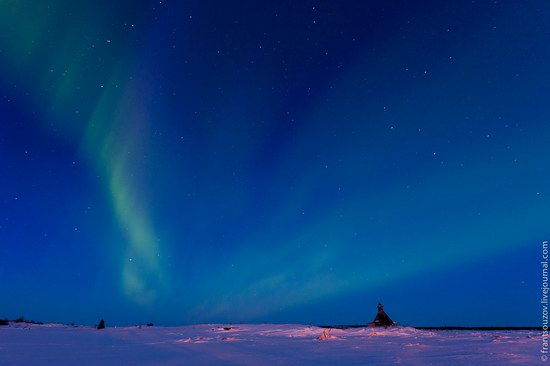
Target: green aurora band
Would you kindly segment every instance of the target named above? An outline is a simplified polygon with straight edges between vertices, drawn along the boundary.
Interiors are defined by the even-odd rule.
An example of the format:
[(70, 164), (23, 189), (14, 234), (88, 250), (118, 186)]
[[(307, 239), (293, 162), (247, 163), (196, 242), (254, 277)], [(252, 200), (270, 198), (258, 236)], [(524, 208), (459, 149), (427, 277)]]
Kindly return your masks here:
[[(119, 66), (133, 54), (131, 48), (119, 47), (110, 47), (107, 30), (110, 19), (117, 15), (108, 10), (114, 10), (114, 5), (103, 4), (101, 9), (92, 4), (71, 4), (74, 17), (62, 18), (50, 9), (68, 5), (61, 1), (38, 3), (18, 1), (3, 1), (0, 5), (0, 44), (5, 50), (1, 65), (21, 77), (17, 81), (34, 91), (36, 106), (46, 111), (57, 124), (56, 130), (60, 136), (71, 141), (82, 140), (81, 150), (85, 157), (104, 179), (114, 212), (121, 229), (127, 238), (127, 242), (114, 244), (122, 247), (121, 270), (121, 285), (126, 296), (137, 304), (152, 304), (158, 295), (168, 290), (168, 280), (163, 273), (160, 242), (152, 223), (144, 200), (146, 187), (141, 187), (144, 165), (138, 161), (145, 153), (149, 124), (147, 106), (143, 103), (146, 86), (133, 79), (128, 71), (122, 72)], [(64, 24), (67, 30), (62, 38), (54, 38), (50, 29), (59, 29), (58, 24)], [(34, 79), (41, 80), (37, 85), (24, 85)], [(114, 75), (110, 79), (102, 82), (104, 75)], [(92, 109), (88, 110), (92, 100), (98, 100)]]

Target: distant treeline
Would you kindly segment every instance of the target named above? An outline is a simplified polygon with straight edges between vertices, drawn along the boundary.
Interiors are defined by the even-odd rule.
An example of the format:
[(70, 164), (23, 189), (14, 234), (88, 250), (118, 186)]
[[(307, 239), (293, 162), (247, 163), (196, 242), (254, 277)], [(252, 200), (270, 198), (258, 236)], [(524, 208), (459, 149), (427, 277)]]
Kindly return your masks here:
[[(450, 326), (413, 326), (411, 327), (420, 330), (460, 330), (483, 331), (496, 331), (519, 330), (523, 330), (542, 331), (542, 327), (522, 326), (503, 326), (481, 327), (472, 327)], [(323, 328), (346, 329), (360, 328), (367, 327), (367, 325), (320, 325), (319, 327)]]
[[(28, 320), (23, 317), (25, 316), (22, 316), (18, 318), (12, 321), (12, 322), (19, 323), (38, 324), (43, 324), (45, 323), (35, 321), (33, 320)], [(0, 319), (0, 326), (3, 325), (9, 325), (10, 320), (6, 319)]]
[(415, 329), (424, 330), (465, 330), (488, 331), (493, 331), (498, 330), (496, 331), (513, 330), (527, 330), (542, 331), (542, 327), (517, 326), (507, 326), (509, 327), (504, 326), (482, 327), (471, 327), (449, 326), (445, 326), (433, 327), (426, 326), (422, 327), (414, 327)]
[[(42, 322), (31, 320), (26, 319), (22, 316), (18, 318), (13, 320), (10, 320), (6, 318), (2, 319), (0, 319), (0, 326), (7, 326), (11, 323), (22, 323), (29, 324), (42, 325), (46, 323)], [(105, 320), (101, 319), (99, 324), (95, 326), (99, 329), (102, 329), (106, 327), (105, 324)], [(152, 327), (155, 325), (151, 322), (142, 325), (148, 327)], [(78, 327), (78, 325), (73, 324), (75, 323), (66, 324), (66, 325), (76, 327)], [(140, 328), (142, 327), (141, 323), (140, 325), (135, 325)]]

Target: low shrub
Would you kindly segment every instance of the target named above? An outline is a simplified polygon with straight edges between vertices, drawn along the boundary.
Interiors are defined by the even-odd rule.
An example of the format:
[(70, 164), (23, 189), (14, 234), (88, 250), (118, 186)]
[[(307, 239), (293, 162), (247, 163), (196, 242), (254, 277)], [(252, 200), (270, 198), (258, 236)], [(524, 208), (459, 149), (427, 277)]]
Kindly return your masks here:
[(105, 327), (105, 323), (103, 319), (101, 319), (97, 327), (97, 329), (104, 329)]

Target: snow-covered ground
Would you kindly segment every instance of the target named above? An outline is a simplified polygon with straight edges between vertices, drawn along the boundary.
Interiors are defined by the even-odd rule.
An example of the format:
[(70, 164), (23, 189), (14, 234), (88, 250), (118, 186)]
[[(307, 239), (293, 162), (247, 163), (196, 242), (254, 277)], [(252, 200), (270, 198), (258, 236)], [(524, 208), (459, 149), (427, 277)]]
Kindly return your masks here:
[(40, 325), (13, 324), (0, 327), (0, 366), (25, 365), (53, 365), (57, 366), (74, 365), (117, 365), (323, 365), (522, 365), (532, 365), (543, 364), (540, 359), (541, 337), (537, 331), (428, 331), (405, 327), (379, 328), (331, 329), (326, 340), (318, 340), (324, 329), (316, 327), (300, 325), (202, 325), (178, 327), (124, 327), (99, 330), (88, 327), (74, 327), (54, 324)]

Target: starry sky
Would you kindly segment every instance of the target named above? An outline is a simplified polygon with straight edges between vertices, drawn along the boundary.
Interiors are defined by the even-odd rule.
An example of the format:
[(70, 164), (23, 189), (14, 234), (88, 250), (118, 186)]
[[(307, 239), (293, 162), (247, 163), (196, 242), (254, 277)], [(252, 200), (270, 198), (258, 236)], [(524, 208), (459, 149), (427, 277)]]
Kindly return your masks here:
[(0, 317), (93, 324), (104, 317), (108, 325), (154, 324), (173, 325), (212, 322), (289, 322), (319, 324), (360, 324), (373, 320), (379, 300), (393, 319), (409, 325), (540, 325), (541, 245), (550, 235), (550, 4), (546, 1), (237, 1), (61, 1), (5, 1), (0, 6)]

